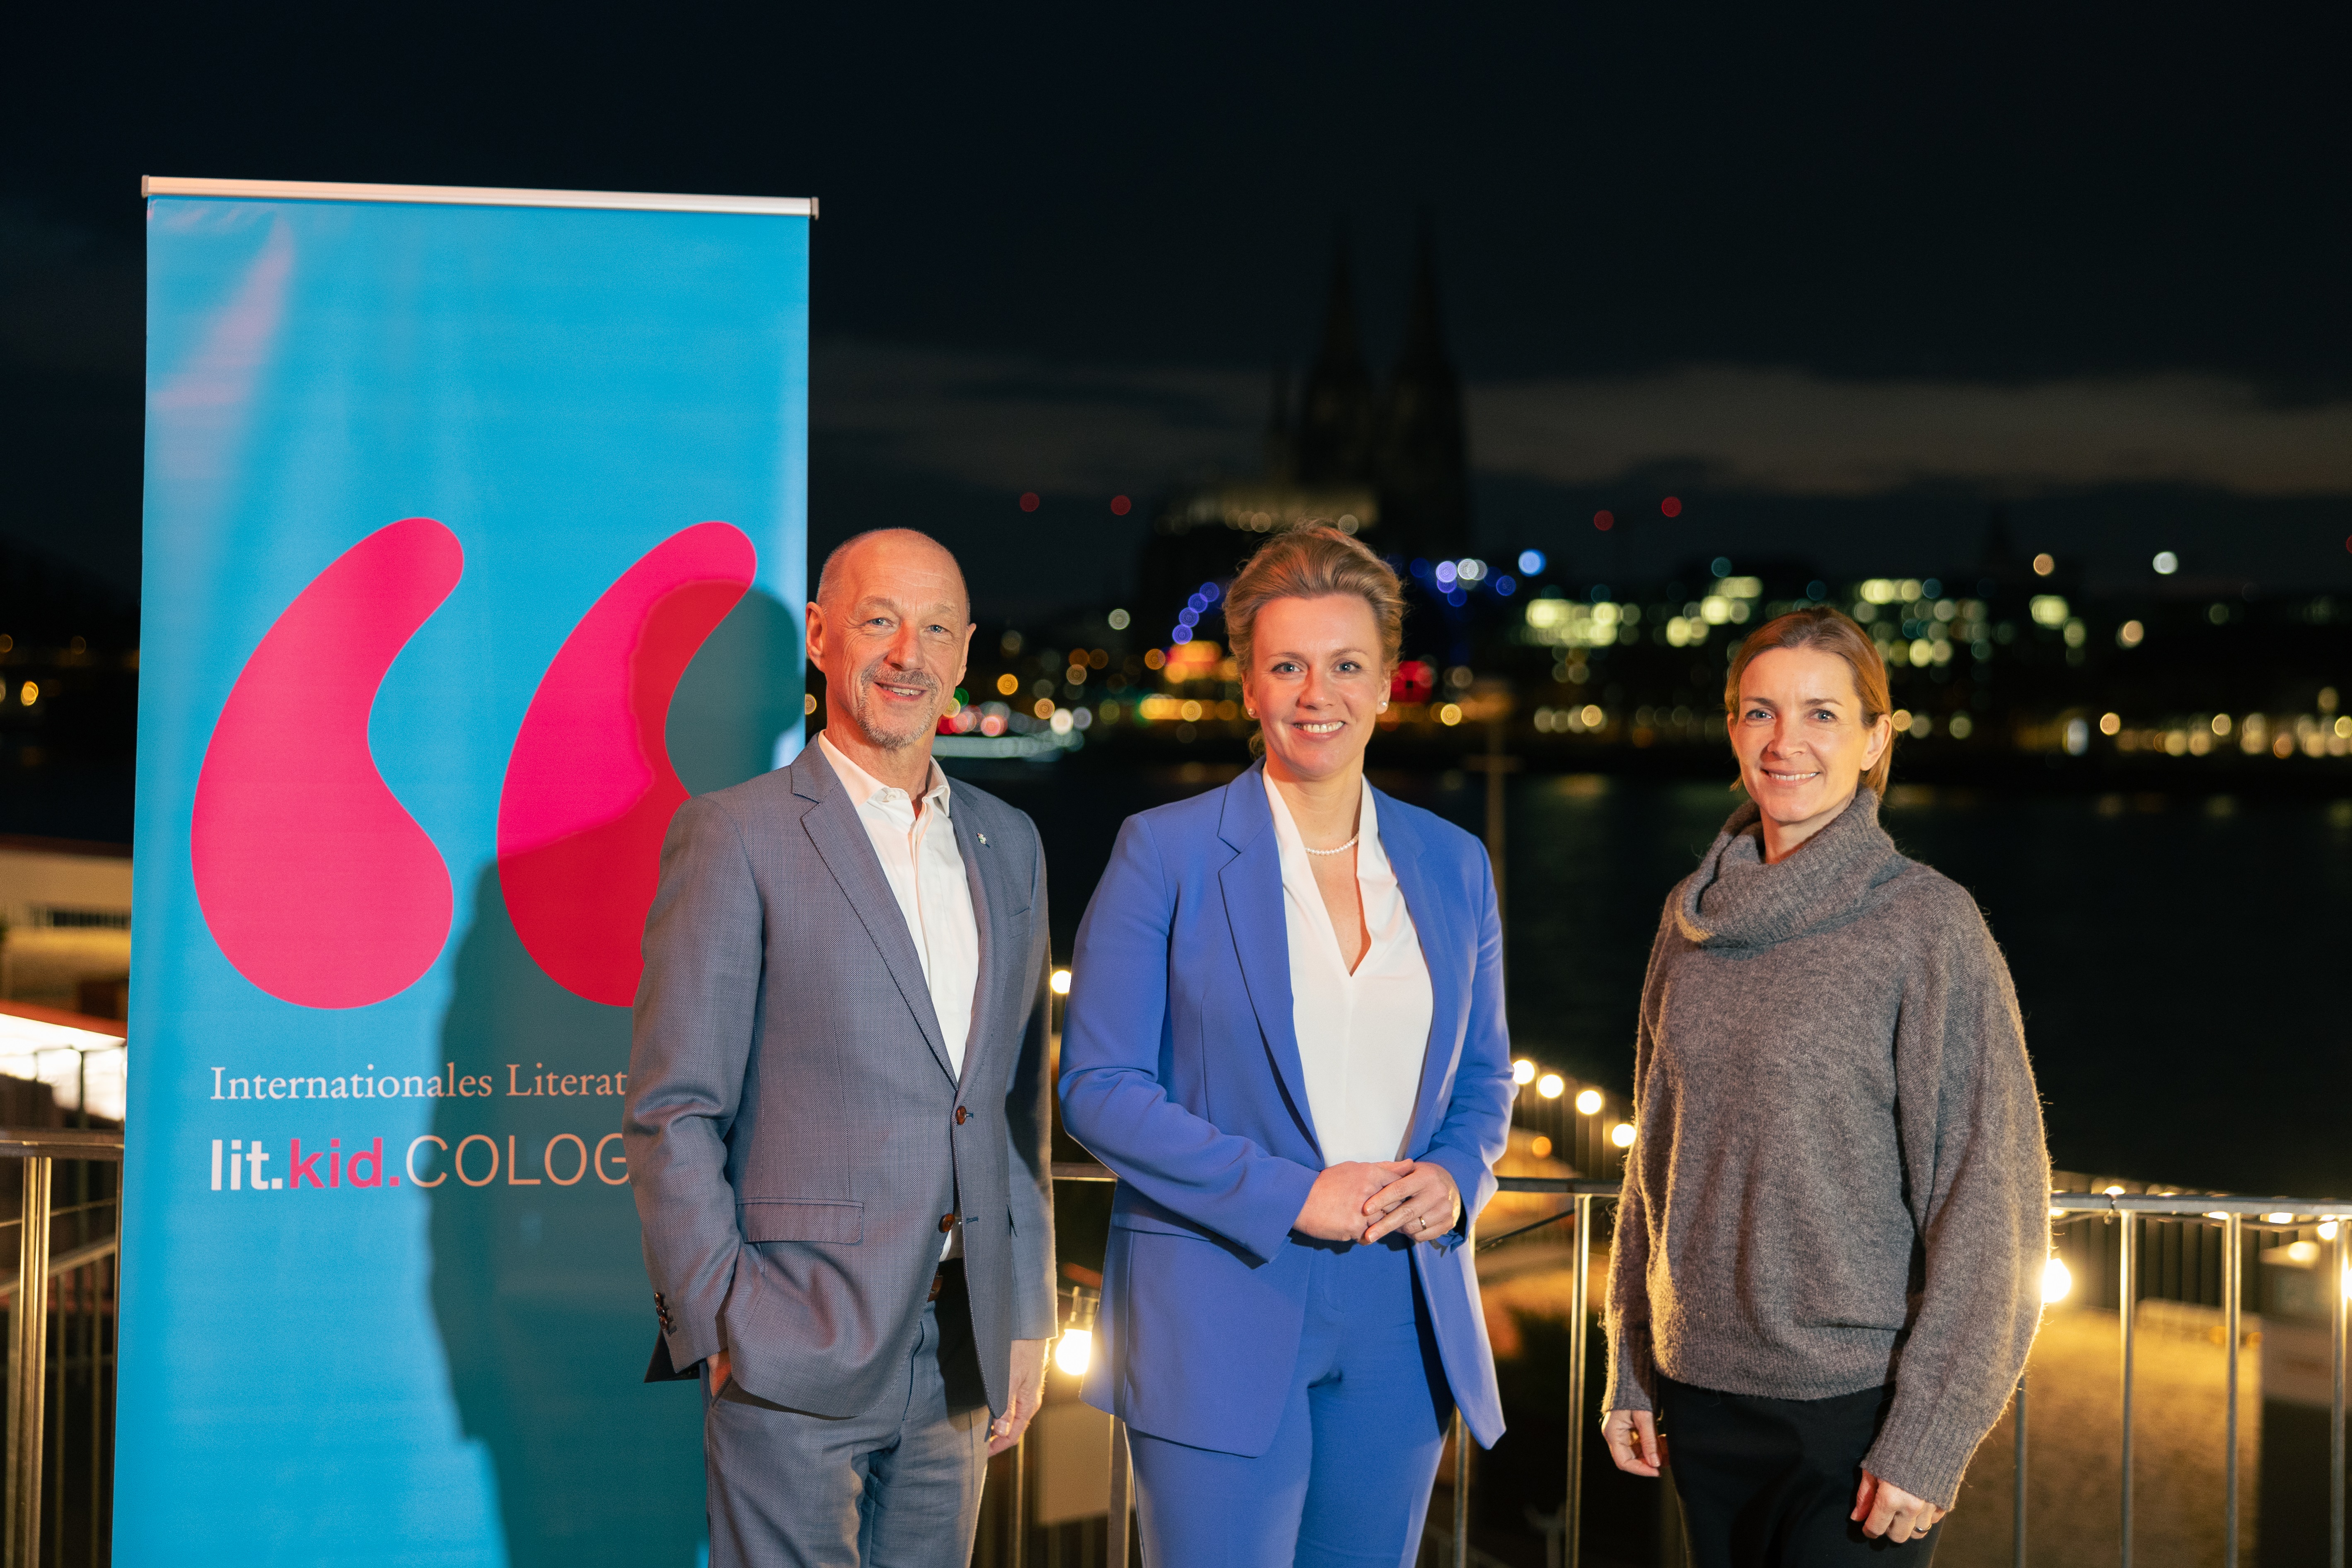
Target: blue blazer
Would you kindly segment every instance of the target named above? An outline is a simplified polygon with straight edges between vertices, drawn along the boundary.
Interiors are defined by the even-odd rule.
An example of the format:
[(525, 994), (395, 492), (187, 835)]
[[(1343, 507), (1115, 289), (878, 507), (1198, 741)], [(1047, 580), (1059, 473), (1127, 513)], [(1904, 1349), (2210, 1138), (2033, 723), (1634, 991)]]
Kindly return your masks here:
[[(1294, 1023), (1278, 846), (1260, 764), (1223, 788), (1129, 818), (1078, 932), (1058, 1079), (1067, 1130), (1118, 1175), (1100, 1321), (1084, 1396), (1146, 1434), (1208, 1449), (1258, 1456), (1271, 1444), (1292, 1379), (1302, 1333), (1311, 1253), (1287, 1240), (1323, 1160), (1310, 1118)], [(1411, 1248), (1452, 1393), (1477, 1442), (1491, 1447), (1504, 1428), (1472, 1256), (1470, 1223), (1496, 1190), (1491, 1166), (1505, 1150), (1512, 1096), (1496, 888), (1483, 846), (1457, 827), (1380, 794), (1379, 829), (1415, 924), (1434, 991), (1433, 1030), (1407, 1146), (1412, 1157), (1444, 1165), (1459, 1187), (1465, 1216), (1454, 1233)]]

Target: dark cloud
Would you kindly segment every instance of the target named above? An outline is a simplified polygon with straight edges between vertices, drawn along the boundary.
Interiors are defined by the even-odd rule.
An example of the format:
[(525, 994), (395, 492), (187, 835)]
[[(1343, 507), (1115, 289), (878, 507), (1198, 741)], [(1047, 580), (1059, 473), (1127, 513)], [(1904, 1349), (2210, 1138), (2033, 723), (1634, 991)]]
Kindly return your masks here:
[(2352, 400), (2286, 405), (2245, 381), (2190, 374), (2084, 377), (2011, 384), (1925, 379), (1841, 380), (1799, 371), (1715, 365), (1633, 376), (1544, 380), (1470, 387), (1474, 459), (1480, 468), (1572, 485), (1605, 483), (1661, 468), (1682, 468), (1713, 489), (1839, 498), (1893, 494), (1926, 485), (1966, 485), (1995, 496), (2016, 497), (2102, 486), (2165, 484), (2252, 496), (2352, 497)]
[[(1469, 384), (1471, 457), (1476, 470), (1570, 487), (1604, 485), (1664, 470), (1720, 490), (1841, 498), (1891, 495), (1930, 485), (1959, 485), (2010, 498), (2101, 486), (2164, 484), (2251, 496), (2352, 497), (2352, 401), (2285, 402), (2242, 380), (2189, 374), (1998, 383), (1927, 379), (1842, 379), (1795, 370), (1707, 365), (1643, 374)], [(837, 341), (815, 353), (814, 424), (820, 437), (981, 489), (1110, 493), (1192, 474), (1245, 472), (1255, 463), (1268, 394), (1265, 376), (1244, 370), (1050, 364), (1033, 360)]]
[(16, 375), (54, 374), (116, 378), (138, 376), (143, 350), (143, 270), (135, 250), (109, 242), (85, 226), (47, 217), (28, 203), (0, 204), (0, 363)]
[(819, 344), (812, 355), (812, 435), (820, 442), (873, 463), (915, 468), (982, 490), (1104, 494), (1146, 490), (1174, 476), (1232, 470), (1254, 462), (1268, 395), (1264, 376), (1185, 367), (1056, 366), (1034, 360), (851, 342)]

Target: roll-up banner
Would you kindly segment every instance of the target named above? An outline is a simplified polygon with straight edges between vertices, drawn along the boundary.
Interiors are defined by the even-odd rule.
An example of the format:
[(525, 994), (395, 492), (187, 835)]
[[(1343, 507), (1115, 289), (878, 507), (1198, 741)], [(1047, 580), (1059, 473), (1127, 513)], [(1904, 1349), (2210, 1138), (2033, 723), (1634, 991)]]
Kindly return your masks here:
[(151, 179), (143, 609), (115, 1542), (121, 1563), (693, 1565), (705, 1541), (697, 1388), (640, 1382), (656, 1331), (619, 1132), (642, 928), (667, 820), (685, 798), (772, 767), (801, 738), (810, 201)]

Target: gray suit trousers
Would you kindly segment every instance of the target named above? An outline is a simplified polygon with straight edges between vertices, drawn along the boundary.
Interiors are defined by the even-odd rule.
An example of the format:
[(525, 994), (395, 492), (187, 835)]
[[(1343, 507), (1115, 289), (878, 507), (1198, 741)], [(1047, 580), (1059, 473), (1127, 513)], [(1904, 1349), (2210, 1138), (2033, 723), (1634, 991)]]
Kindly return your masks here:
[(708, 1362), (704, 1363), (705, 1441), (711, 1568), (965, 1568), (971, 1557), (984, 1476), (990, 1417), (972, 1347), (968, 1307), (961, 1289), (950, 1289), (922, 1309), (917, 1328), (881, 1398), (859, 1415), (829, 1418), (771, 1403), (732, 1383), (712, 1398)]

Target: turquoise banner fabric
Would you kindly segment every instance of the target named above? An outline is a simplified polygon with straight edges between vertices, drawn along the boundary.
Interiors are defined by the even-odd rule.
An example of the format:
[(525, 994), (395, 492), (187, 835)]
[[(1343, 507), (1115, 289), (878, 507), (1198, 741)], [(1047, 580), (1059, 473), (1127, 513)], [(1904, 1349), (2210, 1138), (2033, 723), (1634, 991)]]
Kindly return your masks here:
[(697, 1390), (640, 1383), (656, 1327), (618, 1132), (641, 930), (667, 818), (687, 795), (740, 781), (792, 754), (802, 733), (809, 218), (794, 216), (172, 195), (150, 200), (147, 470), (116, 1523), (118, 1561), (191, 1563), (694, 1564), (704, 1538)]

